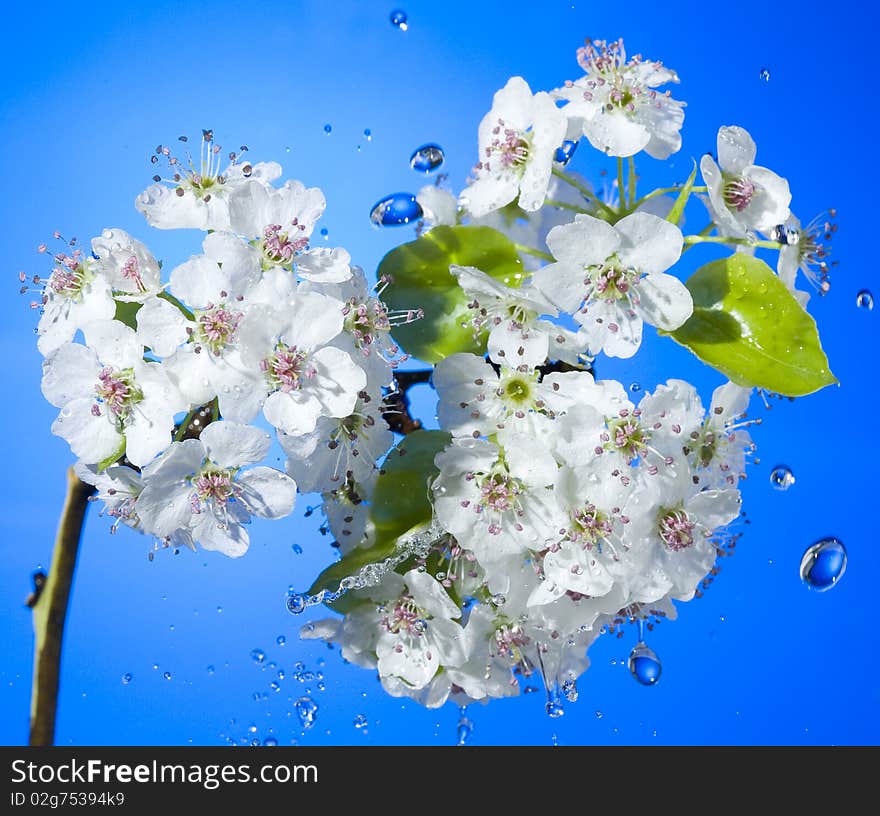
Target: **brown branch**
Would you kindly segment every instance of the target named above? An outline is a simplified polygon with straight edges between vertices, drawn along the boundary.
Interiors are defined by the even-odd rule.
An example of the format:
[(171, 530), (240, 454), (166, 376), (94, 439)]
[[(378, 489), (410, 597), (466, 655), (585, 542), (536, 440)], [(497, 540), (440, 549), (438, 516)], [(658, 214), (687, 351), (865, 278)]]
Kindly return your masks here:
[(35, 591), (27, 600), (32, 609), (35, 641), (29, 744), (33, 746), (48, 746), (54, 743), (55, 725), (60, 674), (61, 651), (68, 604), (82, 530), (89, 498), (95, 489), (79, 480), (71, 466), (67, 473), (67, 491), (48, 577), (35, 578)]

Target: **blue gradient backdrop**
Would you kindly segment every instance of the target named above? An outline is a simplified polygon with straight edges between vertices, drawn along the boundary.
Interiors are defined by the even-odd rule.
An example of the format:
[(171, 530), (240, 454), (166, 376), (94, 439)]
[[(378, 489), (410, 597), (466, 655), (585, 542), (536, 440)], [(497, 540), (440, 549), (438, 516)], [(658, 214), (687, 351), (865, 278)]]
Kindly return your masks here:
[[(796, 212), (804, 219), (835, 205), (841, 222), (832, 292), (810, 304), (840, 386), (767, 411), (754, 399), (760, 460), (742, 486), (748, 523), (736, 552), (703, 600), (681, 605), (679, 620), (659, 626), (649, 640), (665, 665), (659, 686), (645, 689), (630, 679), (624, 662), (635, 636), (601, 639), (591, 650), (593, 665), (580, 682), (580, 699), (559, 720), (546, 718), (541, 692), (468, 710), (475, 744), (877, 744), (880, 666), (873, 621), (880, 552), (876, 538), (876, 429), (878, 313), (855, 307), (856, 292), (876, 285), (872, 237), (876, 219), (869, 151), (878, 120), (865, 79), (872, 74), (876, 12), (854, 2), (804, 3), (758, 17), (744, 5), (548, 2), (536, 3), (410, 2), (408, 32), (389, 24), (390, 4), (349, 2), (171, 3), (16, 4), (4, 12), (5, 42), (0, 55), (0, 152), (4, 157), (0, 219), (6, 232), (4, 263), (2, 431), (0, 743), (26, 742), (32, 650), (30, 614), (23, 604), (34, 569), (48, 566), (70, 452), (48, 429), (56, 412), (40, 397), (34, 314), (16, 294), (18, 272), (44, 273), (36, 248), (55, 228), (84, 241), (108, 225), (128, 229), (172, 266), (198, 251), (198, 235), (149, 230), (132, 203), (153, 172), (147, 159), (155, 145), (209, 126), (228, 150), (248, 143), (252, 158), (280, 160), (287, 176), (324, 188), (329, 244), (345, 246), (368, 271), (395, 244), (411, 238), (411, 228), (375, 231), (368, 222), (369, 207), (382, 195), (424, 183), (407, 165), (411, 149), (429, 140), (445, 146), (450, 179), (459, 188), (476, 156), (476, 125), (509, 75), (522, 74), (535, 89), (549, 89), (580, 73), (573, 54), (584, 37), (624, 37), (630, 50), (663, 60), (683, 78), (674, 95), (687, 101), (683, 148), (668, 169), (646, 157), (638, 164), (646, 184), (681, 182), (724, 124), (744, 125), (759, 143), (759, 160), (790, 179)], [(59, 744), (209, 744), (273, 737), (284, 744), (453, 744), (458, 713), (451, 704), (435, 712), (385, 696), (374, 674), (343, 663), (337, 649), (299, 641), (283, 600), (288, 583), (302, 588), (335, 556), (304, 498), (290, 520), (254, 525), (251, 552), (236, 562), (213, 553), (161, 553), (149, 564), (146, 539), (125, 531), (111, 538), (107, 521), (91, 513), (83, 542), (66, 638), (57, 737)], [(650, 336), (637, 359), (627, 364), (599, 359), (599, 373), (650, 388), (669, 376), (696, 382), (706, 400), (721, 378), (669, 342)], [(797, 576), (801, 552), (825, 534), (839, 536), (849, 549), (850, 567), (838, 586), (822, 595), (806, 589)], [(314, 728), (302, 733), (292, 705), (308, 689), (320, 708)], [(767, 476), (778, 462), (791, 466), (798, 482), (785, 494), (772, 490)], [(594, 178), (607, 164), (583, 145), (571, 166)], [(290, 676), (297, 660), (317, 676), (301, 681)], [(711, 249), (688, 252), (691, 267), (715, 256)], [(269, 687), (279, 668), (287, 673), (277, 692)], [(432, 416), (429, 395), (421, 395), (418, 410)], [(253, 648), (266, 650), (263, 665), (250, 658)], [(369, 722), (363, 730), (352, 725), (359, 713)], [(688, 217), (702, 227), (698, 207)]]

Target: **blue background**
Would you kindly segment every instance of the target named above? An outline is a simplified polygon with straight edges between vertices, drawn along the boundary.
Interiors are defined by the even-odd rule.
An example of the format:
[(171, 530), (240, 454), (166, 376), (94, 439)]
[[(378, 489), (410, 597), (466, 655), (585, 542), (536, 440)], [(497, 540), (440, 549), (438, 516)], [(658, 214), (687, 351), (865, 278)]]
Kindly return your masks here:
[[(840, 386), (767, 410), (753, 397), (759, 460), (742, 489), (748, 524), (734, 556), (703, 599), (679, 606), (679, 620), (659, 626), (648, 640), (664, 661), (663, 678), (655, 688), (639, 687), (624, 665), (636, 634), (602, 638), (591, 650), (593, 665), (579, 683), (580, 699), (560, 719), (547, 719), (542, 692), (468, 709), (475, 744), (877, 744), (880, 666), (874, 623), (879, 554), (876, 538), (877, 350), (879, 313), (855, 308), (856, 293), (875, 284), (875, 205), (869, 157), (877, 122), (866, 78), (873, 76), (874, 28), (862, 3), (799, 4), (756, 15), (744, 5), (556, 2), (410, 2), (408, 32), (389, 24), (390, 4), (349, 2), (171, 3), (14, 4), (3, 13), (7, 35), (0, 57), (0, 152), (4, 157), (0, 220), (6, 231), (4, 259), (2, 433), (0, 743), (26, 742), (32, 647), (29, 610), (23, 605), (33, 570), (48, 566), (70, 452), (48, 429), (56, 412), (40, 397), (34, 314), (16, 294), (18, 272), (47, 273), (34, 249), (56, 229), (84, 240), (113, 225), (131, 231), (172, 266), (199, 250), (197, 234), (150, 231), (132, 203), (154, 172), (147, 159), (156, 145), (210, 126), (226, 150), (247, 143), (253, 160), (280, 160), (287, 176), (324, 189), (329, 245), (343, 245), (369, 271), (392, 246), (413, 236), (411, 228), (373, 230), (368, 210), (383, 194), (424, 184), (407, 165), (411, 150), (429, 140), (445, 146), (450, 179), (459, 190), (476, 155), (476, 125), (509, 75), (523, 75), (536, 91), (580, 75), (573, 53), (585, 37), (624, 37), (630, 51), (661, 59), (683, 78), (673, 95), (687, 102), (683, 149), (667, 165), (641, 158), (642, 184), (682, 182), (701, 153), (713, 149), (718, 125), (742, 124), (758, 141), (758, 160), (790, 179), (794, 210), (805, 221), (827, 206), (838, 207), (840, 226), (831, 294), (809, 303)], [(107, 521), (92, 513), (87, 522), (65, 643), (58, 744), (211, 744), (273, 737), (283, 744), (454, 744), (458, 712), (451, 704), (435, 712), (385, 696), (374, 674), (343, 663), (337, 649), (297, 640), (299, 624), (283, 607), (288, 583), (302, 589), (335, 555), (303, 498), (290, 520), (254, 525), (250, 553), (235, 562), (214, 553), (162, 552), (149, 564), (147, 539), (125, 531), (111, 538)], [(599, 374), (651, 387), (673, 375), (696, 382), (706, 401), (721, 378), (669, 342), (651, 336), (631, 363), (598, 360)], [(811, 592), (798, 578), (799, 557), (810, 544), (828, 534), (845, 541), (851, 565), (837, 587), (826, 593)], [(309, 690), (320, 709), (314, 728), (302, 733), (291, 703)], [(611, 165), (583, 144), (571, 167), (592, 177)], [(791, 466), (798, 482), (785, 494), (771, 489), (768, 473), (778, 462)], [(718, 254), (697, 247), (680, 273)], [(324, 680), (291, 678), (297, 660)], [(695, 232), (704, 222), (698, 206), (687, 211)], [(279, 668), (286, 672), (277, 692), (269, 686)], [(249, 656), (255, 647), (267, 652), (262, 665)], [(419, 412), (433, 414), (424, 394)], [(363, 713), (367, 728), (352, 724)]]

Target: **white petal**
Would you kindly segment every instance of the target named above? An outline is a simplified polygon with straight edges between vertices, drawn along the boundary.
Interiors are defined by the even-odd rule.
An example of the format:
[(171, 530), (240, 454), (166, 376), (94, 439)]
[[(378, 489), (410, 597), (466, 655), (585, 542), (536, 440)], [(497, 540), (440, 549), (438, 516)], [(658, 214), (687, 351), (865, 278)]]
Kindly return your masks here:
[(229, 285), (229, 278), (218, 264), (216, 260), (207, 256), (201, 255), (192, 258), (174, 269), (170, 276), (170, 287), (174, 295), (193, 308), (203, 309), (210, 303), (216, 303), (220, 298), (220, 292), (227, 289)]
[(619, 255), (624, 264), (631, 266), (644, 273), (663, 272), (677, 262), (681, 255), (683, 240), (682, 233), (678, 227), (663, 219), (646, 212), (635, 212), (619, 221), (615, 228), (622, 237)]
[(488, 338), (487, 348), (490, 358), (495, 362), (514, 368), (525, 365), (532, 369), (544, 363), (548, 357), (549, 341), (547, 334), (539, 330), (526, 328), (521, 329), (511, 322), (499, 324), (492, 329)]
[(266, 432), (253, 426), (227, 421), (210, 423), (200, 435), (200, 439), (205, 446), (209, 458), (222, 468), (243, 466), (256, 463), (264, 459), (270, 449), (271, 439)]
[(86, 464), (98, 464), (119, 450), (124, 438), (117, 432), (113, 422), (103, 413), (99, 417), (90, 413), (95, 402), (94, 398), (83, 397), (73, 400), (64, 407), (52, 425), (50, 432), (65, 439), (69, 444), (73, 453)]
[(556, 260), (580, 265), (582, 267), (603, 262), (615, 252), (620, 244), (620, 237), (613, 226), (604, 221), (586, 214), (578, 214), (572, 223), (554, 227), (547, 236), (547, 245)]
[(625, 157), (633, 156), (644, 148), (650, 142), (650, 132), (639, 122), (631, 119), (624, 113), (615, 111), (610, 113), (602, 110), (590, 120), (584, 122), (584, 133), (594, 147), (610, 156)]
[(186, 328), (191, 325), (178, 308), (162, 298), (150, 297), (139, 309), (136, 316), (138, 338), (141, 344), (149, 348), (159, 357), (169, 357), (176, 351), (178, 346), (185, 342), (187, 338)]
[(755, 229), (766, 232), (779, 224), (783, 224), (790, 216), (789, 206), (791, 201), (791, 194), (787, 180), (766, 168), (760, 167), (751, 167), (747, 174), (747, 178), (757, 186), (747, 209), (748, 220)]
[(305, 251), (296, 257), (296, 272), (303, 279), (312, 281), (333, 283), (348, 280), (352, 274), (350, 267), (351, 256), (344, 248), (318, 248)]
[(416, 196), (417, 201), (421, 207), (425, 221), (431, 226), (442, 225), (455, 225), (457, 221), (457, 199), (450, 193), (434, 185), (426, 185), (420, 189)]
[(322, 405), (314, 395), (297, 392), (284, 393), (279, 391), (269, 395), (263, 406), (263, 413), (267, 420), (278, 430), (288, 434), (294, 435), (311, 432), (315, 427), (316, 422), (322, 411)]
[(102, 363), (120, 368), (130, 368), (143, 359), (143, 346), (138, 340), (134, 330), (119, 321), (111, 320), (94, 321), (83, 327), (83, 331), (87, 345), (94, 349)]
[(204, 512), (196, 520), (193, 526), (193, 537), (205, 550), (218, 551), (229, 557), (239, 557), (245, 554), (249, 545), (249, 536), (247, 530), (239, 524), (231, 522), (222, 527), (212, 513)]
[(666, 331), (673, 331), (685, 323), (693, 312), (693, 302), (691, 294), (683, 283), (671, 275), (660, 273), (645, 276), (638, 284), (639, 302), (637, 309), (648, 323)]
[(322, 406), (324, 415), (334, 417), (344, 417), (349, 415), (354, 408), (358, 392), (366, 388), (366, 374), (344, 351), (330, 346), (317, 350), (310, 358), (308, 363), (315, 368), (315, 376), (306, 379), (303, 389), (313, 393)]
[(519, 191), (519, 180), (515, 173), (508, 171), (500, 173), (483, 176), (464, 189), (459, 196), (459, 205), (467, 210), (474, 217), (480, 217), (499, 209), (515, 199)]
[(719, 129), (717, 140), (717, 152), (719, 165), (725, 172), (735, 175), (741, 175), (746, 168), (754, 164), (756, 156), (756, 145), (749, 133), (743, 128), (736, 126), (724, 126)]
[(499, 436), (499, 441), (503, 447), (509, 470), (513, 476), (523, 481), (526, 485), (536, 487), (546, 487), (554, 484), (558, 470), (556, 462), (549, 450), (537, 440), (525, 434), (502, 432)]
[(238, 478), (238, 482), (244, 489), (244, 499), (253, 513), (263, 518), (276, 519), (286, 516), (293, 510), (296, 499), (297, 486), (293, 479), (281, 472), (269, 467), (257, 467), (245, 472)]
[(59, 408), (76, 398), (89, 397), (94, 399), (97, 376), (101, 367), (93, 350), (79, 344), (68, 343), (63, 345), (43, 362), (43, 375), (41, 383), (42, 393), (51, 404)]
[(727, 489), (704, 491), (697, 494), (685, 503), (685, 509), (689, 516), (695, 517), (707, 530), (712, 531), (731, 522), (739, 515), (741, 507), (741, 498), (739, 490), (731, 488)]
[(342, 310), (343, 304), (334, 298), (314, 292), (298, 293), (291, 305), (285, 311), (286, 326), (282, 334), (282, 340), (290, 345), (295, 345), (302, 350), (310, 350), (328, 343), (342, 331), (344, 320)]
[(416, 569), (412, 569), (403, 576), (417, 605), (436, 618), (443, 618), (452, 619), (461, 617), (461, 610), (451, 599), (441, 584), (433, 576), (426, 572), (422, 573)]

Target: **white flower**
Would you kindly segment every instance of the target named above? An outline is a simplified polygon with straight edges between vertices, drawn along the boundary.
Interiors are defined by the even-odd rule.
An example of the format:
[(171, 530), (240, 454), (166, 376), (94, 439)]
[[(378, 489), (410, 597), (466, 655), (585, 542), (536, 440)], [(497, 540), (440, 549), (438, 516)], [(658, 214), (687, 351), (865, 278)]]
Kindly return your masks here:
[(588, 371), (554, 372), (541, 377), (539, 370), (522, 371), (501, 365), (499, 373), (483, 358), (470, 354), (453, 354), (436, 364), (432, 376), (432, 383), (439, 396), (438, 419), (441, 427), (457, 437), (488, 436), (506, 427), (535, 436), (549, 432), (545, 423), (580, 402), (612, 410), (616, 394), (610, 394), (603, 383), (596, 383)]
[(727, 126), (719, 129), (717, 140), (718, 165), (708, 153), (701, 158), (700, 169), (708, 189), (708, 206), (720, 233), (733, 236), (747, 237), (755, 230), (766, 232), (788, 220), (791, 197), (788, 182), (768, 169), (754, 164), (757, 148), (749, 133), (741, 127)]
[(533, 95), (527, 83), (520, 77), (514, 77), (494, 96), (492, 108), (479, 125), (479, 161), (475, 168), (475, 180), (460, 194), (459, 203), (474, 217), (482, 216), (507, 204), (517, 198), (520, 207), (528, 212), (538, 210), (544, 202), (552, 170), (554, 154), (565, 137), (566, 120), (547, 93), (541, 92)]
[(231, 195), (239, 188), (253, 181), (266, 185), (281, 175), (282, 167), (274, 162), (252, 164), (246, 161), (238, 165), (234, 157), (225, 170), (221, 171), (220, 146), (215, 144), (212, 131), (203, 131), (198, 165), (189, 156), (185, 164), (171, 153), (170, 148), (161, 145), (157, 148), (154, 164), (158, 162), (160, 157), (167, 161), (171, 177), (164, 180), (154, 175), (155, 183), (136, 197), (135, 206), (144, 215), (151, 226), (161, 229), (193, 228), (205, 230), (227, 230), (231, 228), (229, 205)]
[(577, 215), (573, 223), (554, 228), (548, 236), (548, 245), (557, 260), (534, 273), (534, 284), (560, 309), (574, 314), (574, 318), (581, 326), (591, 356), (603, 351), (608, 355), (624, 358), (632, 357), (641, 344), (643, 321), (669, 332), (682, 325), (691, 315), (693, 308), (692, 296), (682, 282), (664, 271), (678, 262), (684, 241), (678, 227), (656, 216), (642, 212), (636, 212), (623, 218), (614, 226), (588, 215)]
[(457, 439), (434, 459), (440, 472), (432, 485), (435, 515), (440, 524), (459, 541), (464, 542), (483, 565), (530, 549), (539, 550), (557, 537), (562, 515), (554, 494), (557, 471), (557, 462), (542, 443), (524, 434), (500, 432), (501, 444), (483, 440)]
[(243, 555), (250, 543), (245, 527), (254, 515), (273, 520), (288, 515), (293, 509), (296, 496), (296, 484), (289, 476), (268, 467), (243, 468), (261, 461), (269, 450), (270, 438), (265, 432), (253, 427), (226, 421), (210, 423), (198, 438), (172, 443), (166, 452), (143, 470), (144, 487), (134, 506), (145, 530), (161, 538), (183, 529), (205, 549), (218, 550), (231, 557)]
[(296, 481), (302, 492), (322, 492), (340, 487), (345, 482), (367, 483), (377, 471), (377, 463), (393, 444), (393, 436), (383, 418), (381, 396), (363, 391), (358, 395), (353, 411), (342, 418), (320, 417), (311, 433), (295, 436), (279, 433), (279, 441), (288, 457), (286, 470)]
[(116, 309), (109, 280), (101, 274), (100, 268), (93, 258), (85, 257), (78, 248), (72, 254), (58, 253), (53, 256), (55, 266), (45, 285), (41, 299), (42, 312), (37, 329), (39, 350), (44, 356), (48, 356), (64, 344), (72, 340), (76, 332), (91, 321), (112, 319)]
[(133, 238), (122, 229), (104, 229), (101, 236), (93, 238), (91, 243), (93, 252), (96, 257), (95, 264), (110, 283), (117, 299), (121, 301), (142, 302), (162, 289), (160, 265), (144, 244)]
[(653, 520), (644, 538), (651, 551), (650, 562), (631, 574), (631, 600), (643, 603), (653, 603), (668, 593), (675, 599), (690, 600), (699, 583), (714, 565), (717, 550), (711, 538), (714, 533), (731, 522), (739, 515), (741, 503), (740, 492), (734, 488), (701, 490), (694, 484), (689, 470), (684, 469), (644, 480), (644, 487), (634, 495), (633, 502), (642, 514)]
[(143, 361), (143, 348), (132, 329), (117, 321), (94, 321), (83, 328), (87, 346), (71, 343), (65, 344), (44, 361), (42, 389), (47, 400), (62, 410), (52, 426), (52, 432), (68, 441), (74, 454), (86, 464), (98, 464), (124, 453), (132, 464), (141, 468), (169, 445), (174, 424), (174, 415), (187, 407), (184, 399), (170, 381), (161, 363)]
[[(369, 537), (372, 526), (369, 517), (371, 507), (369, 502), (379, 471), (374, 469), (361, 483), (350, 477), (344, 478), (337, 488), (321, 493), (322, 507), (328, 528), (340, 550), (344, 555), (359, 546), (369, 547), (373, 542)], [(307, 462), (303, 470), (308, 471)], [(294, 437), (285, 437), (289, 440)]]
[(827, 260), (831, 250), (830, 242), (837, 228), (832, 219), (836, 213), (832, 210), (821, 213), (804, 226), (794, 214), (772, 231), (772, 237), (782, 243), (777, 264), (777, 274), (804, 308), (810, 297), (808, 293), (796, 289), (797, 271), (801, 271), (813, 287), (823, 296), (830, 290), (829, 275), (831, 263)]
[(472, 315), (470, 322), (476, 337), (488, 328), (488, 354), (493, 361), (514, 368), (524, 366), (530, 369), (544, 363), (548, 357), (574, 363), (579, 362), (582, 344), (579, 336), (549, 321), (538, 319), (541, 314), (558, 315), (557, 309), (539, 289), (529, 284), (516, 288), (506, 286), (478, 269), (452, 264), (450, 272), (471, 300), (467, 305)]
[(656, 90), (658, 86), (679, 81), (676, 73), (657, 62), (644, 60), (638, 55), (627, 61), (622, 39), (609, 43), (599, 40), (588, 43), (578, 51), (578, 61), (585, 72), (585, 76), (554, 91), (552, 96), (568, 101), (563, 110), (572, 125), (580, 125), (583, 133), (594, 147), (610, 156), (625, 157), (632, 156), (643, 150), (655, 159), (665, 159), (681, 148), (680, 130), (684, 120), (683, 103), (671, 98), (668, 90), (664, 93)]
[(358, 393), (364, 390), (367, 380), (365, 372), (342, 350), (328, 345), (343, 329), (342, 303), (316, 292), (297, 293), (284, 312), (258, 303), (249, 311), (238, 328), (241, 353), (247, 381), (229, 395), (237, 404), (236, 411), (240, 417), (250, 419), (262, 408), (266, 419), (280, 431), (293, 435), (309, 433), (315, 429), (318, 418), (322, 416), (341, 418), (350, 415), (356, 404)]
[(350, 278), (350, 255), (345, 249), (309, 248), (309, 241), (315, 225), (327, 205), (323, 194), (319, 188), (307, 188), (299, 181), (288, 180), (281, 188), (270, 187), (260, 181), (250, 180), (235, 188), (229, 199), (230, 229), (255, 240), (264, 269), (281, 268), (297, 274), (307, 281), (340, 282)]
[(105, 502), (104, 514), (114, 519), (110, 529), (111, 534), (116, 532), (120, 524), (124, 524), (143, 533), (143, 528), (135, 508), (135, 503), (143, 488), (143, 483), (140, 473), (132, 468), (122, 465), (113, 465), (98, 473), (94, 465), (87, 466), (79, 462), (74, 465), (75, 472), (80, 480), (95, 487), (96, 491), (95, 499)]

